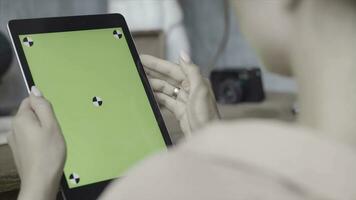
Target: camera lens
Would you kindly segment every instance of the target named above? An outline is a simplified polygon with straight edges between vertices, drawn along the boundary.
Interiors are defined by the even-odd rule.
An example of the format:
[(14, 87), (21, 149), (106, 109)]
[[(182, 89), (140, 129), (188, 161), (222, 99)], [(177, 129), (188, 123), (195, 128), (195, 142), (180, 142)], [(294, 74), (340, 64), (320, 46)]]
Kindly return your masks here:
[(238, 103), (242, 101), (243, 94), (243, 90), (240, 82), (236, 80), (228, 79), (219, 84), (220, 85), (218, 91), (218, 102), (225, 104), (233, 104)]

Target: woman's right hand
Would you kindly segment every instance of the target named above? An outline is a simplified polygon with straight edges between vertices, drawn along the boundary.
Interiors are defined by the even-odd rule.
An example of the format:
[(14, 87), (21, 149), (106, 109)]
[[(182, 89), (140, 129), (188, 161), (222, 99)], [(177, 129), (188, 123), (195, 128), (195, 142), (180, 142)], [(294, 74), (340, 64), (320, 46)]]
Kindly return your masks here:
[(8, 137), (8, 142), (11, 148), (15, 162), (21, 181), (21, 187), (18, 199), (35, 200), (55, 200), (58, 191), (60, 180), (62, 176), (66, 155), (66, 145), (60, 128), (51, 105), (41, 94), (37, 88), (32, 86), (31, 95), (23, 101), (13, 122), (13, 128), (12, 133)]
[(174, 114), (180, 123), (180, 126), (184, 134), (189, 137), (191, 133), (213, 120), (219, 119), (219, 115), (216, 104), (215, 98), (210, 86), (209, 81), (204, 79), (200, 73), (198, 67), (191, 63), (190, 59), (185, 53), (181, 53), (180, 64), (176, 64), (147, 55), (142, 55), (141, 60), (149, 79), (151, 86), (154, 91), (155, 96), (159, 104), (165, 107)]

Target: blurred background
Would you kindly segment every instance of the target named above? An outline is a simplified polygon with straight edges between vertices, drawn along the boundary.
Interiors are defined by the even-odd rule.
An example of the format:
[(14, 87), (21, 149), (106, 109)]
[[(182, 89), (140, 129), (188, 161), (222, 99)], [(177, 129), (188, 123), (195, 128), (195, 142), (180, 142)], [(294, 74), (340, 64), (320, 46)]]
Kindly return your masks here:
[[(4, 144), (4, 134), (9, 130), (11, 118), (23, 98), (27, 95), (24, 82), (17, 62), (8, 39), (7, 26), (8, 21), (13, 19), (60, 16), (111, 13), (121, 13), (126, 17), (137, 45), (138, 50), (142, 53), (154, 55), (174, 62), (178, 61), (180, 51), (184, 50), (190, 54), (194, 63), (200, 66), (202, 72), (206, 77), (211, 79), (215, 94), (219, 102), (219, 108), (223, 119), (250, 118), (265, 118), (280, 119), (286, 121), (294, 122), (296, 113), (295, 107), (297, 86), (292, 78), (283, 77), (267, 72), (245, 40), (239, 29), (234, 11), (228, 3), (224, 0), (219, 1), (215, 0), (0, 0), (0, 144)], [(18, 186), (18, 179), (6, 145), (1, 145), (0, 150), (0, 193), (12, 190)], [(177, 123), (167, 112), (163, 111), (171, 136), (177, 141), (180, 136), (180, 130)], [(0, 199), (12, 199), (4, 194), (0, 195)]]

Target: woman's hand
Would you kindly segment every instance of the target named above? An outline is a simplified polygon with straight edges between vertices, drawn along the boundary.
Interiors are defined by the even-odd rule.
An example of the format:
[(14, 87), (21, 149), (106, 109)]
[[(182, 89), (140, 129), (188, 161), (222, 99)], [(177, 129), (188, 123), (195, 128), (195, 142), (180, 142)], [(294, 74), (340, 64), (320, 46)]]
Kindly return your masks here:
[(56, 195), (58, 191), (60, 181), (66, 157), (66, 145), (60, 128), (50, 103), (44, 98), (36, 87), (32, 87), (31, 95), (23, 101), (13, 122), (13, 129), (8, 138), (8, 142), (12, 150), (17, 169), (21, 180), (21, 189), (18, 199), (35, 200), (47, 200), (56, 199)]
[(216, 102), (208, 81), (203, 78), (200, 73), (198, 67), (192, 64), (189, 57), (185, 53), (181, 53), (180, 64), (171, 63), (148, 55), (142, 55), (141, 59), (150, 82), (151, 86), (154, 90), (155, 96), (159, 104), (165, 107), (174, 114), (175, 117), (179, 120), (182, 130), (186, 136), (190, 136), (192, 132), (200, 128), (210, 121), (219, 118), (219, 114), (217, 109)]

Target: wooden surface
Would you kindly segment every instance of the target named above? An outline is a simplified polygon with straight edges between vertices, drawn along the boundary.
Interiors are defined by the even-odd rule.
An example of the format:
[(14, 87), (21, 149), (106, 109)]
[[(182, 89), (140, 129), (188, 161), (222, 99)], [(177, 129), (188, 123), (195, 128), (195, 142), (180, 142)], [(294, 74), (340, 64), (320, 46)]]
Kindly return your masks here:
[(11, 151), (8, 145), (4, 145), (0, 146), (0, 192), (9, 191), (18, 188), (19, 180), (18, 176), (17, 175), (16, 168), (14, 164)]
[(20, 181), (16, 171), (16, 168), (14, 164), (11, 151), (8, 145), (1, 145), (0, 148), (0, 199), (3, 200), (14, 200), (17, 195), (17, 189), (18, 191)]
[(224, 120), (247, 119), (255, 118), (264, 119), (274, 119), (283, 121), (288, 122), (295, 122), (297, 117), (293, 114), (292, 109), (296, 101), (296, 95), (288, 93), (276, 93), (271, 92), (266, 94), (266, 100), (260, 103), (247, 103), (235, 105), (219, 105), (218, 107), (220, 111), (221, 116)]

